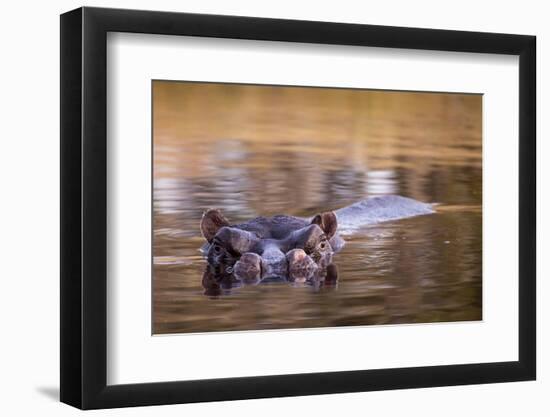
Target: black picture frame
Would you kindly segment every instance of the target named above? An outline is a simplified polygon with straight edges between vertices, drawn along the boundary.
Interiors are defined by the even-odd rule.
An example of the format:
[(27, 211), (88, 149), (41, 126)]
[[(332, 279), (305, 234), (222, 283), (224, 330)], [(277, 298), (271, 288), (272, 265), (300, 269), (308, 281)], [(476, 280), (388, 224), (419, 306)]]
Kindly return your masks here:
[[(60, 310), (61, 330), (61, 401), (82, 409), (104, 408), (290, 396), (532, 380), (536, 378), (536, 118), (536, 38), (532, 36), (274, 19), (83, 7), (61, 15), (61, 306)], [(107, 172), (106, 49), (108, 32), (122, 32), (278, 41), (515, 55), (519, 56), (519, 294), (519, 361), (504, 362), (265, 376), (118, 385), (107, 385), (107, 303)]]

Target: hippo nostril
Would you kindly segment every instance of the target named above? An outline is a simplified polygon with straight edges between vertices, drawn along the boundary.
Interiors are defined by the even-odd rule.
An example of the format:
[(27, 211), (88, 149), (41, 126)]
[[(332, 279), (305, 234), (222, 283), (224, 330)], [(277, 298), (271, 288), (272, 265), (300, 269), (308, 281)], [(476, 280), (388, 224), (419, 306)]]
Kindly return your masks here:
[(253, 253), (246, 253), (241, 256), (238, 262), (234, 265), (233, 270), (236, 278), (247, 281), (254, 281), (261, 277), (261, 258), (257, 254)]
[(307, 258), (307, 255), (304, 250), (300, 249), (293, 249), (286, 254), (286, 258), (290, 265), (296, 262), (301, 261)]

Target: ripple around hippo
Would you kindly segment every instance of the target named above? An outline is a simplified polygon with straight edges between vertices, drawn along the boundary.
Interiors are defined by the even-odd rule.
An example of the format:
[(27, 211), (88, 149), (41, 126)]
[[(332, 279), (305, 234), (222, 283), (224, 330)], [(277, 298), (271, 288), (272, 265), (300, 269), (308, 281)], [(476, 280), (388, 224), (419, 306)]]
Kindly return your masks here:
[(391, 195), (368, 198), (332, 212), (324, 212), (309, 218), (280, 215), (269, 217), (258, 217), (244, 223), (232, 225), (219, 210), (207, 210), (201, 221), (201, 231), (207, 242), (202, 248), (208, 264), (203, 277), (203, 285), (208, 293), (220, 288), (224, 285), (231, 287), (238, 285), (277, 281), (321, 283), (328, 281), (334, 282), (337, 278), (337, 270), (332, 263), (334, 254), (342, 250), (346, 242), (340, 235), (349, 235), (355, 232), (361, 227), (378, 223), (434, 213), (432, 205), (404, 197)]

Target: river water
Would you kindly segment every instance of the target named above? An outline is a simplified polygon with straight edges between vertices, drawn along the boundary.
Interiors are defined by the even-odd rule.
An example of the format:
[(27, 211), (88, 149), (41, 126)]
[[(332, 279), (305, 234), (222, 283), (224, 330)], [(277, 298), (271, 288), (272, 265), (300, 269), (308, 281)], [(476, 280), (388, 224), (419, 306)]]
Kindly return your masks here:
[[(153, 90), (153, 334), (197, 332), (482, 320), (482, 154), (481, 127), (482, 96), (474, 95), (396, 92), (193, 83), (154, 81)], [(395, 194), (437, 204), (435, 214), (372, 225), (346, 237), (346, 247), (334, 257), (338, 280), (330, 285), (314, 286), (279, 283), (229, 287), (214, 293), (203, 287), (202, 279), (206, 263), (198, 249), (204, 242), (198, 226), (204, 209), (219, 208), (232, 223), (263, 215), (285, 214), (307, 216), (345, 206), (370, 196)]]

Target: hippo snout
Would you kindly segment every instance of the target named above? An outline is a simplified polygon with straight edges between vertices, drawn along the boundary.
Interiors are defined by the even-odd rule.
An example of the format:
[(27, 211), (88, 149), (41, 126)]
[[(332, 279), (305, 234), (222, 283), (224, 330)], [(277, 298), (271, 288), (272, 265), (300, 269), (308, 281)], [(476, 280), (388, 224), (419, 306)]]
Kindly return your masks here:
[(288, 267), (287, 260), (284, 253), (280, 252), (280, 255), (271, 253), (266, 256), (264, 254), (261, 256), (255, 253), (248, 252), (242, 255), (235, 265), (233, 271), (237, 278), (246, 282), (251, 283), (260, 279), (285, 277), (288, 273)]
[(286, 253), (286, 254), (276, 247), (263, 252), (261, 256), (256, 253), (250, 252), (244, 253), (234, 266), (234, 274), (238, 279), (250, 284), (273, 278), (287, 277), (292, 281), (305, 281), (309, 279), (316, 273), (319, 268), (312, 258), (305, 253), (303, 249), (293, 249)]
[(288, 272), (288, 263), (284, 252), (277, 247), (270, 247), (262, 251), (261, 255), (251, 252), (244, 253), (234, 266), (234, 273), (237, 278), (245, 281), (252, 282), (256, 280), (270, 278), (278, 278), (287, 276)]

